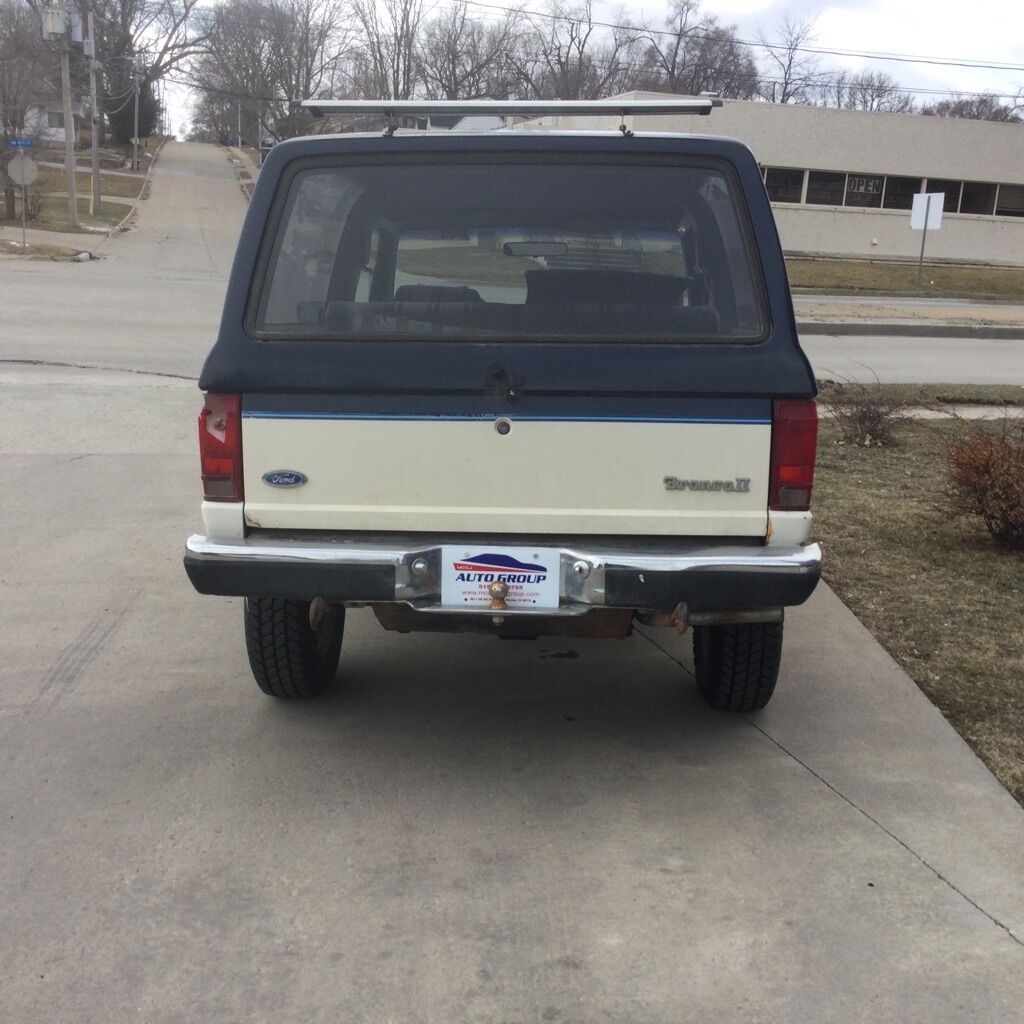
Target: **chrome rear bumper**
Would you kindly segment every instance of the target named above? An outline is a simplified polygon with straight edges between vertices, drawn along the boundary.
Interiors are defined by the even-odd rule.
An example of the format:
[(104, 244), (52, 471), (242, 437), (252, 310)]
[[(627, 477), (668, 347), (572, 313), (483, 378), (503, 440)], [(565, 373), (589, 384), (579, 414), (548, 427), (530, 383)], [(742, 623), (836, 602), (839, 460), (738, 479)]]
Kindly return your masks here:
[(770, 547), (755, 541), (716, 541), (669, 538), (573, 538), (507, 537), (494, 538), (380, 534), (320, 535), (283, 535), (276, 531), (255, 531), (242, 540), (223, 540), (194, 534), (186, 543), (185, 568), (197, 591), (207, 594), (281, 597), (309, 600), (318, 596), (334, 602), (404, 602), (423, 612), (452, 612), (440, 603), (441, 544), (487, 541), (497, 545), (538, 544), (560, 551), (560, 607), (537, 613), (509, 608), (505, 615), (580, 615), (596, 607), (671, 609), (683, 603), (692, 611), (755, 610), (798, 605), (808, 598), (820, 578), (821, 556), (820, 546)]

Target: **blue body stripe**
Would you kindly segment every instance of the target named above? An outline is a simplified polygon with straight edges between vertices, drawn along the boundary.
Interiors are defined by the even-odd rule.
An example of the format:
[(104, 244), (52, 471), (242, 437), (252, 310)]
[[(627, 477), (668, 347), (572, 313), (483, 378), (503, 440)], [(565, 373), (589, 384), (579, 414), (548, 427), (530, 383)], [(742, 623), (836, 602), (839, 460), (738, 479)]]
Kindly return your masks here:
[(242, 414), (242, 418), (298, 420), (404, 420), (427, 421), (482, 421), (495, 420), (555, 422), (561, 421), (578, 422), (674, 423), (748, 425), (770, 425), (772, 420), (765, 418), (674, 417), (593, 416), (524, 415), (480, 414), (475, 415), (389, 414), (315, 412), (288, 412), (245, 410)]

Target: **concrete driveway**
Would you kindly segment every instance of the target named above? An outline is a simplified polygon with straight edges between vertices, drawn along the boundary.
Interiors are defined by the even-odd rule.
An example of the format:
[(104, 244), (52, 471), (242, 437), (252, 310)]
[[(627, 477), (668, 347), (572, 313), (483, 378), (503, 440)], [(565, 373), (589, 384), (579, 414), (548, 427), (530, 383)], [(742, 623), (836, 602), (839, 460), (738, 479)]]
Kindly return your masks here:
[[(0, 363), (3, 657), (0, 661), (0, 835), (0, 1020), (14, 1024), (229, 1021), (316, 1022), (825, 1022), (1005, 1022), (1019, 1018), (1024, 989), (1024, 815), (894, 663), (825, 587), (789, 618), (784, 673), (773, 705), (748, 719), (712, 714), (695, 698), (687, 641), (658, 630), (620, 642), (501, 642), (490, 638), (384, 634), (365, 611), (351, 614), (337, 693), (298, 707), (260, 696), (244, 662), (239, 603), (194, 595), (180, 567), (182, 540), (197, 524), (196, 391), (190, 382), (151, 374)], [(214, 293), (223, 286), (236, 189), (219, 150), (173, 144), (164, 152), (138, 237), (118, 240), (106, 266), (0, 264), (3, 288), (52, 287), (57, 299), (2, 322), (0, 346), (47, 358), (193, 373), (211, 337)], [(129, 311), (152, 310), (149, 335), (133, 343), (113, 304), (98, 320), (72, 308), (83, 293), (116, 286), (115, 260), (123, 267)], [(174, 194), (184, 231), (157, 229)], [(206, 243), (197, 244), (186, 202), (202, 206)]]

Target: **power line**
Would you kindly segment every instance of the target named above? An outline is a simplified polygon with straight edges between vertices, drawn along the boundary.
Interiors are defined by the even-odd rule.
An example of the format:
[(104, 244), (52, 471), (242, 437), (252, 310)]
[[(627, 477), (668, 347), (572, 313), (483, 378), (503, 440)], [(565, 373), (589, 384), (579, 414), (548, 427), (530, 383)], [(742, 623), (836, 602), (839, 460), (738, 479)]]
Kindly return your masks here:
[[(217, 87), (167, 76), (166, 80), (176, 85), (214, 95), (219, 95), (229, 99), (264, 102), (292, 106), (301, 101), (289, 97), (262, 95)], [(932, 88), (909, 88), (895, 86), (872, 86), (869, 91), (905, 93), (916, 95), (974, 98), (1015, 99), (1018, 94), (1003, 94), (988, 92), (970, 92)], [(814, 86), (818, 88), (843, 85), (836, 76), (827, 81), (820, 76), (792, 79), (787, 83), (781, 79), (766, 77), (753, 73), (749, 75), (739, 73), (729, 76), (734, 80), (746, 80), (772, 85), (801, 85)], [(664, 79), (670, 77), (663, 70), (642, 65), (603, 61), (599, 58), (590, 58), (595, 63), (609, 65), (613, 64), (624, 71), (633, 71)], [(745, 102), (757, 102), (757, 100), (737, 100)], [(813, 106), (815, 104), (791, 104)], [(724, 97), (728, 100), (737, 98)]]
[(684, 35), (708, 39), (726, 39), (737, 44), (760, 49), (794, 51), (825, 55), (914, 63), (920, 63), (941, 66), (1003, 71), (1024, 71), (1024, 65), (1007, 62), (942, 57), (931, 55), (919, 55), (822, 47), (742, 39), (730, 33), (712, 34), (702, 29), (692, 29), (683, 34), (669, 29), (660, 29), (575, 17), (571, 15), (509, 7), (477, 0), (459, 0), (474, 7), (576, 24), (584, 24), (644, 35), (659, 35), (677, 38)]

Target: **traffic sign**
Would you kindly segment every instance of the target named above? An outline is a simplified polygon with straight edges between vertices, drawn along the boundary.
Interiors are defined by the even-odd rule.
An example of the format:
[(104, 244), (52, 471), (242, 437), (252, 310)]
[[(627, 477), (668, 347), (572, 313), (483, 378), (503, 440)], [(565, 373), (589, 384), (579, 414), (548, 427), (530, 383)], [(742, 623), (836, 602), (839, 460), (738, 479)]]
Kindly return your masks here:
[(943, 191), (932, 193), (920, 193), (913, 196), (911, 227), (916, 230), (939, 230), (941, 226), (945, 195)]
[(31, 140), (27, 139), (12, 138), (8, 140), (8, 145), (13, 148), (22, 149), (31, 148), (33, 144)]
[(11, 159), (7, 166), (7, 174), (12, 183), (24, 186), (32, 184), (38, 176), (38, 166), (35, 161), (22, 155)]

